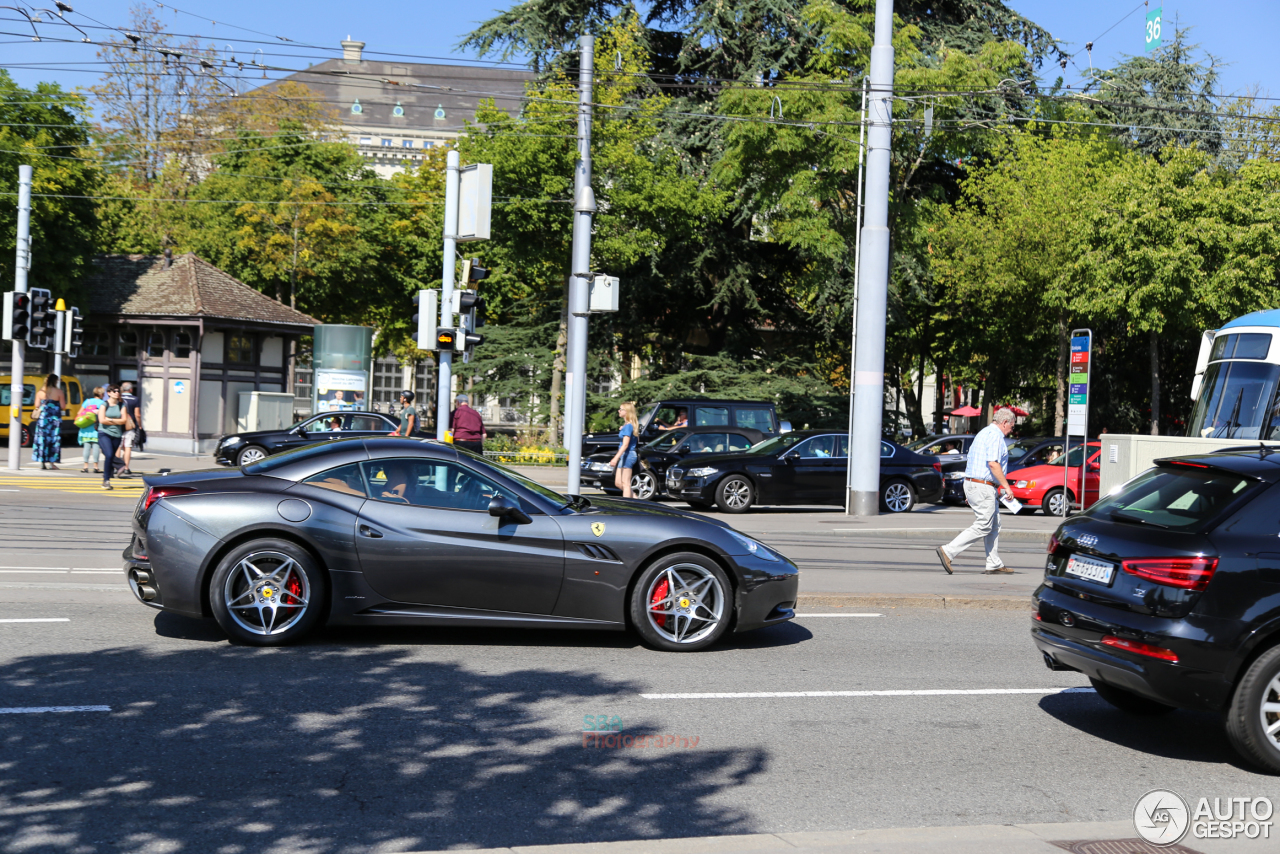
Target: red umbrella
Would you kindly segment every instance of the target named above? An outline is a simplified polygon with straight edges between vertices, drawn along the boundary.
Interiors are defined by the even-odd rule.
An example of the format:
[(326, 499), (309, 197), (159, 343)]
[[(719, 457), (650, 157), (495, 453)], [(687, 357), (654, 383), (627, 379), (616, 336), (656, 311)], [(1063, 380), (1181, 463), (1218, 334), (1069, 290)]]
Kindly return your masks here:
[(1030, 413), (1020, 407), (1010, 404), (1006, 404), (997, 407), (997, 410), (1002, 409), (1010, 409), (1017, 417), (1026, 417)]
[(966, 405), (950, 413), (951, 416), (962, 417), (971, 417), (981, 415), (981, 410), (975, 407)]

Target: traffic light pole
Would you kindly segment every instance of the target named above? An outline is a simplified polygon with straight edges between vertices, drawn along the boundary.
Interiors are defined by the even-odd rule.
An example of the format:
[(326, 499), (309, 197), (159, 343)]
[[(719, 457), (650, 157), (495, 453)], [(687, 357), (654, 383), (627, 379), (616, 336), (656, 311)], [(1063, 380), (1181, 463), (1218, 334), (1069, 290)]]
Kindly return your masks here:
[[(458, 228), (459, 172), (459, 152), (455, 148), (447, 153), (446, 188), (442, 274), (442, 284), (439, 328), (450, 328), (454, 326), (452, 315), (454, 280), (456, 273), (456, 240)], [(437, 353), (439, 368), (437, 412), (437, 439), (442, 441), (449, 426), (452, 367), (453, 352), (441, 349)]]
[(855, 394), (849, 454), (850, 469), (848, 505), (850, 516), (873, 516), (879, 513), (879, 482), (880, 448), (884, 402), (884, 356), (886, 325), (887, 290), (890, 264), (890, 238), (888, 226), (894, 51), (892, 46), (893, 0), (876, 0), (874, 41), (870, 59), (865, 212), (858, 277), (857, 336), (853, 379)]
[[(54, 363), (53, 372), (59, 379), (60, 384), (62, 375), (65, 335), (66, 309), (61, 307), (56, 310), (55, 327)], [(58, 300), (58, 305), (62, 306), (62, 300)]]
[[(19, 176), (15, 276), (15, 292), (27, 293), (27, 273), (30, 266), (30, 244), (29, 237), (31, 194), (33, 168), (29, 165), (19, 165)], [(24, 343), (15, 338), (12, 343), (12, 356), (11, 407), (8, 414), (9, 432), (8, 455), (8, 470), (19, 470), (21, 462), (21, 408), (23, 397), (23, 382), (25, 374), (24, 355)]]
[(594, 47), (594, 36), (584, 35), (580, 37), (580, 71), (579, 75), (580, 103), (578, 119), (578, 159), (575, 167), (574, 216), (569, 286), (568, 353), (565, 389), (565, 442), (568, 452), (568, 477), (567, 492), (571, 495), (580, 494), (581, 449), (585, 423), (586, 385), (589, 316), (591, 236), (593, 217), (596, 207), (591, 184), (591, 148)]

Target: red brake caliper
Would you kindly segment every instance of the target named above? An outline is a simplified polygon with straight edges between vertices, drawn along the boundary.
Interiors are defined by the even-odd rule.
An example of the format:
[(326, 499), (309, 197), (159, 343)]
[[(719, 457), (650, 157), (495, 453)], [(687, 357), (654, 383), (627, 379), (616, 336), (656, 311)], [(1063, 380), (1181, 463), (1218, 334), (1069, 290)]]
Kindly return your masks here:
[(301, 585), (296, 573), (291, 575), (287, 588), (290, 594), (294, 597), (296, 601), (301, 601)]
[[(665, 578), (654, 590), (651, 600), (651, 612), (658, 603), (667, 598), (669, 591), (669, 582)], [(652, 614), (654, 621), (658, 626), (665, 628), (666, 614)]]

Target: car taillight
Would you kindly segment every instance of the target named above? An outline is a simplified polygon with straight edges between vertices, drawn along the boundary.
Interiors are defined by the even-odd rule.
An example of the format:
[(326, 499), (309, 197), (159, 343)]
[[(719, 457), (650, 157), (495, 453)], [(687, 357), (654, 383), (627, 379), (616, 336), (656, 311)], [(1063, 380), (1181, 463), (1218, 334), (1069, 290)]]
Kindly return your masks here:
[(1163, 585), (1199, 592), (1205, 589), (1215, 572), (1219, 561), (1218, 557), (1197, 557), (1142, 558), (1122, 560), (1122, 566), (1124, 571), (1135, 576)]
[(940, 462), (936, 462), (932, 464), (933, 469), (941, 476), (942, 474), (942, 470)]
[(142, 511), (145, 512), (159, 499), (179, 495), (193, 493), (197, 489), (190, 487), (169, 486), (163, 487), (157, 487), (151, 486), (144, 497)]
[(1056, 535), (1051, 535), (1051, 537), (1047, 547), (1047, 554), (1054, 554), (1060, 543)]
[(1110, 635), (1105, 635), (1102, 639), (1103, 644), (1112, 647), (1174, 663), (1178, 663), (1178, 656), (1172, 650), (1136, 641), (1124, 639)]

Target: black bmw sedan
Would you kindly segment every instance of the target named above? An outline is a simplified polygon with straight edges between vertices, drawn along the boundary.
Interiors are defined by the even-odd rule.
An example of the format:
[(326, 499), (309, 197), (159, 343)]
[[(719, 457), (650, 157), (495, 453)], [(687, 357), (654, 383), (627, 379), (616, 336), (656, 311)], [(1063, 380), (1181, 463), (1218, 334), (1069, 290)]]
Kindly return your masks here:
[(323, 623), (350, 625), (483, 626), (633, 630), (654, 648), (673, 651), (701, 650), (730, 631), (741, 632), (792, 620), (798, 585), (798, 568), (779, 553), (715, 520), (637, 500), (567, 497), (479, 456), (434, 441), (382, 438), (337, 440), (275, 455), (235, 470), (209, 470), (144, 478), (147, 487), (133, 518), (133, 538), (125, 553), (125, 571), (134, 594), (147, 606), (196, 617), (213, 617), (235, 642), (264, 646), (291, 643)]
[[(741, 452), (766, 438), (766, 434), (755, 429), (725, 426), (679, 428), (668, 431), (639, 448), (638, 454), (640, 465), (632, 474), (632, 493), (636, 498), (653, 499), (662, 496), (667, 470), (686, 457)], [(614, 453), (602, 452), (583, 459), (581, 466), (581, 483), (612, 493), (618, 492), (614, 483), (615, 469), (610, 465)]]
[[(714, 504), (727, 513), (742, 513), (756, 505), (808, 504), (844, 506), (848, 463), (848, 442), (846, 433), (797, 430), (763, 442), (742, 453), (686, 460), (668, 470), (666, 485), (668, 495), (703, 510)], [(882, 510), (893, 513), (910, 511), (918, 501), (938, 501), (944, 489), (940, 469), (933, 457), (925, 457), (887, 440), (881, 440), (880, 493)]]
[(1253, 763), (1280, 774), (1280, 454), (1265, 450), (1164, 459), (1086, 511), (1063, 522), (1051, 540), (1043, 583), (1034, 594), (1033, 640), (1050, 669), (1077, 670), (1087, 675), (1102, 699), (1127, 712), (1142, 715), (1163, 714), (1180, 707), (1224, 713), (1227, 734), (1238, 751)]
[(214, 455), (217, 463), (228, 466), (247, 465), (258, 461), (269, 455), (316, 443), (332, 441), (343, 438), (386, 436), (398, 428), (399, 423), (380, 413), (361, 411), (328, 412), (310, 418), (286, 429), (248, 432), (224, 436), (217, 444)]

